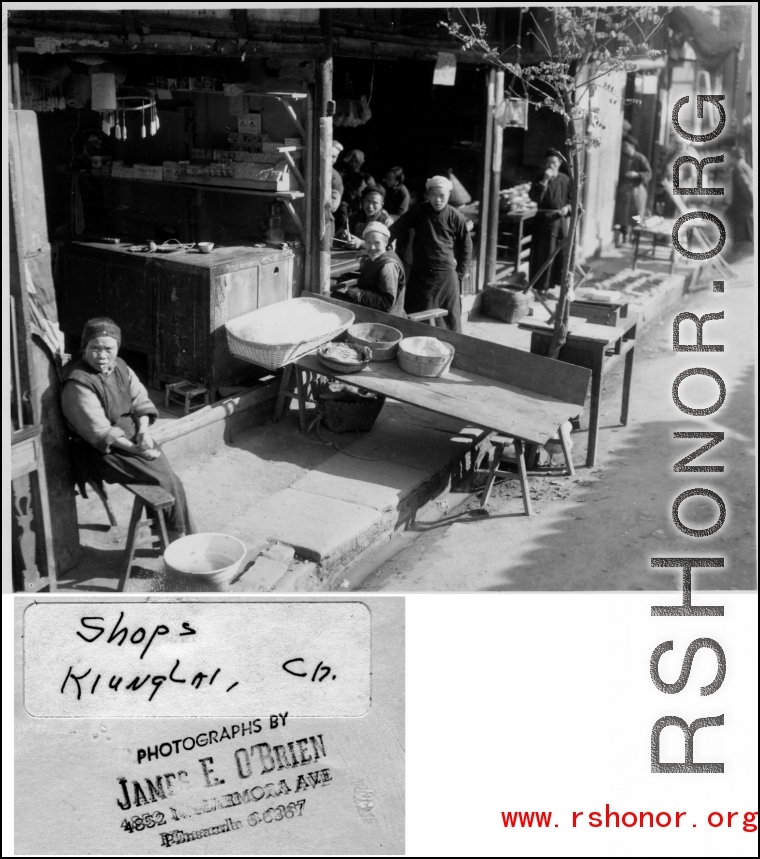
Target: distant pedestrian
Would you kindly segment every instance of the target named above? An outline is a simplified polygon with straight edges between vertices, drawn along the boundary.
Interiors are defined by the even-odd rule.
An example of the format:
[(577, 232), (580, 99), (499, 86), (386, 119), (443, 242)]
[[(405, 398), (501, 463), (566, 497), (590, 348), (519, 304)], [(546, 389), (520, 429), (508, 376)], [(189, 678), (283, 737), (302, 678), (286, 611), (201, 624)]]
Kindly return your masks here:
[(537, 292), (543, 293), (560, 284), (567, 247), (561, 245), (567, 241), (572, 190), (569, 176), (559, 170), (566, 159), (557, 149), (550, 149), (546, 152), (543, 172), (534, 179), (529, 192), (529, 197), (538, 207), (533, 223), (529, 267), (531, 279), (534, 279), (542, 267), (551, 259), (553, 259), (534, 286)]
[(652, 175), (652, 171), (648, 161), (644, 155), (637, 151), (635, 138), (625, 135), (623, 140), (614, 219), (614, 223), (622, 239), (626, 239), (632, 227), (641, 223), (646, 213), (648, 188)]
[(753, 171), (745, 159), (745, 151), (740, 147), (734, 147), (728, 151), (727, 163), (731, 170), (731, 199), (729, 205), (724, 212), (725, 223), (728, 240), (731, 244), (733, 253), (740, 253), (752, 250), (754, 242), (753, 181)]

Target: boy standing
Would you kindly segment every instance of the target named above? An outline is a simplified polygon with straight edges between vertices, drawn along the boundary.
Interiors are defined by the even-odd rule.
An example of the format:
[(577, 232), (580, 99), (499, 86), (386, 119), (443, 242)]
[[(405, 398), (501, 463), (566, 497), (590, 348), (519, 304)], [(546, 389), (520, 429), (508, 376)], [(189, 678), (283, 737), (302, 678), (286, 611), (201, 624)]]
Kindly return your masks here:
[(460, 284), (466, 273), (472, 256), (472, 244), (463, 215), (447, 203), (453, 186), (447, 177), (435, 176), (426, 182), (427, 201), (401, 216), (390, 228), (390, 240), (395, 240), (411, 229), (415, 231), (412, 247), (413, 260), (406, 292), (405, 310), (410, 313), (437, 308), (447, 309), (448, 316), (436, 321), (439, 325), (461, 333), (461, 315)]

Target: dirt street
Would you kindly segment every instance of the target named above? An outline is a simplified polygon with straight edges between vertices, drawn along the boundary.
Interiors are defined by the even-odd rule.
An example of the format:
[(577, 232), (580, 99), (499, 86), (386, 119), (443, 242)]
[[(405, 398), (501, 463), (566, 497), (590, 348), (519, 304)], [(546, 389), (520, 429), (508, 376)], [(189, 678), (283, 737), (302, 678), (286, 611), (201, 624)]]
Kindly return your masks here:
[[(524, 517), (516, 476), (497, 485), (487, 506), (489, 516), (478, 515), (479, 502), (474, 499), (442, 521), (420, 526), (420, 536), (364, 580), (362, 591), (640, 590), (675, 589), (680, 571), (660, 572), (650, 566), (650, 557), (683, 556), (725, 557), (725, 569), (694, 574), (695, 589), (753, 589), (755, 585), (755, 409), (756, 279), (751, 262), (738, 266), (739, 280), (726, 283), (724, 295), (711, 292), (711, 281), (683, 299), (647, 329), (637, 344), (629, 425), (619, 426), (621, 369), (611, 373), (605, 383), (597, 468), (585, 468), (586, 431), (573, 432), (576, 478), (567, 477), (556, 457), (554, 473), (530, 476), (535, 516)], [(693, 417), (678, 411), (670, 396), (674, 378), (693, 366), (712, 369), (724, 379), (727, 391), (725, 405), (708, 417)], [(725, 523), (714, 535), (701, 538), (685, 535), (674, 526), (670, 509), (679, 493), (695, 487), (711, 489), (724, 499), (727, 510)], [(705, 323), (704, 344), (725, 343), (724, 353), (673, 353), (672, 324), (677, 312), (710, 313), (724, 311), (726, 319)], [(703, 439), (673, 439), (674, 432), (723, 431), (726, 439), (691, 465), (725, 465), (724, 473), (673, 473), (674, 464), (707, 442)], [(719, 517), (716, 502), (704, 497), (691, 497), (679, 506), (682, 523), (692, 528), (710, 528)], [(681, 383), (680, 398), (691, 407), (708, 408), (717, 398), (717, 384), (700, 376)], [(693, 323), (683, 322), (682, 344), (695, 343)]]

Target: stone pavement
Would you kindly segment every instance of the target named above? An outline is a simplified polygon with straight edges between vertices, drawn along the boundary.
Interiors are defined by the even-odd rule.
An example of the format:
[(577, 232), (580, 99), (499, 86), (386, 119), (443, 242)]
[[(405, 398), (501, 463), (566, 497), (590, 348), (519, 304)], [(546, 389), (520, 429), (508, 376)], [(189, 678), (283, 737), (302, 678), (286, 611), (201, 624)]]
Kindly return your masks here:
[[(256, 563), (231, 590), (319, 590), (341, 586), (344, 569), (377, 543), (414, 518), (426, 503), (448, 489), (451, 478), (471, 466), (473, 448), (480, 429), (462, 427), (460, 422), (399, 403), (387, 402), (371, 432), (338, 436), (321, 429), (322, 440), (301, 435), (294, 412), (279, 423), (245, 431), (216, 453), (193, 461), (190, 456), (171, 457), (171, 444), (165, 447), (185, 485), (196, 520), (204, 531), (225, 533), (240, 538), (249, 549), (240, 571)], [(109, 501), (120, 525), (108, 530), (104, 508), (92, 492), (90, 499), (77, 499), (84, 558), (78, 566), (60, 576), (60, 589), (113, 591), (116, 587), (133, 497), (123, 486), (108, 486)], [(160, 560), (142, 551), (128, 583), (127, 591), (157, 591), (170, 589)], [(260, 553), (280, 555), (264, 565), (258, 561)], [(270, 552), (275, 545), (292, 547), (290, 552)]]
[[(226, 432), (223, 443), (214, 446), (170, 443), (163, 446), (184, 483), (200, 528), (238, 536), (249, 549), (233, 591), (306, 591), (349, 587), (349, 571), (419, 515), (433, 521), (448, 512), (447, 504), (436, 500), (472, 467), (478, 428), (410, 406), (388, 401), (371, 432), (336, 436), (321, 429), (322, 439), (302, 436), (293, 411), (279, 424), (271, 423), (234, 434)], [(109, 530), (99, 499), (77, 499), (83, 554), (81, 564), (60, 576), (60, 589), (115, 591), (133, 496), (120, 486), (107, 487), (119, 526)], [(595, 275), (588, 287), (615, 290), (646, 323), (685, 292), (689, 269), (683, 266), (674, 277), (667, 276), (665, 264), (647, 263), (637, 272), (627, 271), (631, 252), (620, 250), (592, 263)], [(464, 333), (529, 350), (530, 332), (477, 315), (464, 324)], [(168, 589), (160, 560), (141, 556), (128, 585), (127, 591), (154, 591)], [(162, 408), (162, 430), (174, 423)], [(546, 310), (534, 303), (535, 316), (546, 319)]]

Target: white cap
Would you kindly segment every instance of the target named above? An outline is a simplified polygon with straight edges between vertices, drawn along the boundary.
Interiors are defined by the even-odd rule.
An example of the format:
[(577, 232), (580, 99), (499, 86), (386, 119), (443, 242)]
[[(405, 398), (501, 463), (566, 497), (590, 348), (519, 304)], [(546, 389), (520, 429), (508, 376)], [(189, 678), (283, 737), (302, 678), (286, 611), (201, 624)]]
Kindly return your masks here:
[(438, 175), (439, 176), (434, 176), (427, 180), (426, 185), (426, 190), (429, 190), (434, 187), (440, 187), (450, 193), (453, 187), (452, 182), (446, 177)]
[(379, 221), (370, 221), (366, 226), (362, 235), (366, 237), (368, 233), (372, 232), (379, 233), (390, 239), (390, 232), (388, 227)]
[(344, 148), (342, 144), (338, 141), (334, 139), (333, 138), (332, 144), (332, 148), (337, 151), (339, 152), (343, 151)]

